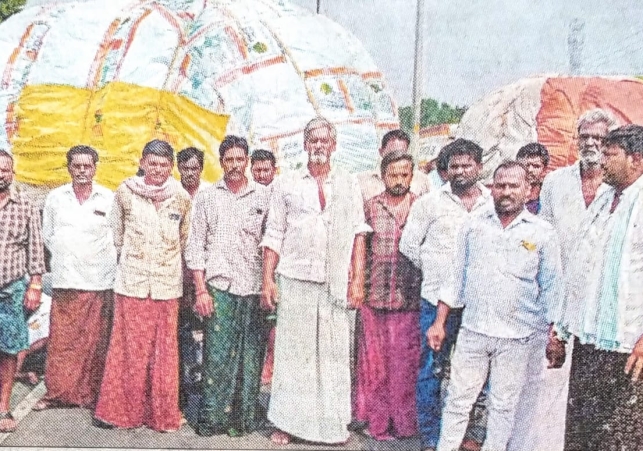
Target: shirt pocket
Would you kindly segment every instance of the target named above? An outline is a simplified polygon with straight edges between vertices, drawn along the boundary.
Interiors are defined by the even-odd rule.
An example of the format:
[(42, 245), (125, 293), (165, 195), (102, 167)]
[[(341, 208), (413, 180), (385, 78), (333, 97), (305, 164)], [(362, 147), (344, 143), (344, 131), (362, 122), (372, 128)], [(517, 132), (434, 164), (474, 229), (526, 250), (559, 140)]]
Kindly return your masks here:
[(508, 274), (523, 280), (530, 281), (535, 280), (538, 272), (539, 262), (539, 250), (536, 243), (528, 239), (526, 240), (511, 240), (507, 245), (505, 252), (505, 269)]
[(247, 218), (244, 222), (242, 226), (242, 231), (247, 234), (253, 237), (258, 241), (260, 240), (263, 234), (264, 230), (264, 221), (266, 213), (265, 207), (257, 206), (255, 205), (250, 207), (245, 216)]
[(168, 210), (170, 211), (163, 212), (160, 217), (160, 223), (161, 235), (164, 242), (171, 246), (177, 245), (180, 237), (180, 225), (183, 217), (182, 213), (176, 210)]

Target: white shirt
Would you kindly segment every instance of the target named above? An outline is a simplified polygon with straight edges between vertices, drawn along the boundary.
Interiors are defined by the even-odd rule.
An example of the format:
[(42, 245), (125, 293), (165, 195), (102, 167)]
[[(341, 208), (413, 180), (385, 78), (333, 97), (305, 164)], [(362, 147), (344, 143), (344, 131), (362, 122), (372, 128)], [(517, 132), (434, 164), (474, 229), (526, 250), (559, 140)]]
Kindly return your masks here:
[[(306, 167), (298, 171), (282, 175), (274, 180), (265, 234), (260, 245), (271, 249), (280, 255), (276, 272), (290, 278), (321, 283), (329, 282), (327, 275), (328, 246), (330, 217), (334, 187), (331, 182), (335, 168), (328, 176), (323, 186), (326, 207), (322, 212), (319, 199), (317, 183)], [(352, 212), (346, 219), (345, 233), (351, 237), (357, 234), (372, 231), (365, 221), (362, 198), (357, 181), (354, 176), (347, 173), (346, 177), (350, 178), (349, 183), (352, 187), (349, 192), (337, 197), (348, 204), (344, 206)], [(346, 272), (349, 272), (350, 260), (346, 265)]]
[[(631, 352), (638, 339), (643, 335), (643, 197), (640, 193), (643, 189), (643, 176), (622, 192), (620, 201), (613, 213), (610, 212), (615, 192), (612, 187), (607, 187), (591, 206), (577, 232), (579, 238), (571, 253), (570, 260), (574, 262), (568, 274), (568, 287), (565, 305), (559, 325), (563, 333), (568, 332), (578, 337), (582, 343), (595, 345), (599, 349), (613, 350), (625, 353)], [(606, 266), (618, 263), (609, 257), (611, 249), (609, 249), (611, 235), (622, 221), (627, 222), (622, 250), (615, 250), (621, 258), (617, 280), (611, 280), (614, 285), (605, 287), (614, 290), (616, 310), (613, 326), (615, 331), (614, 342), (619, 343), (617, 347), (606, 348), (603, 343), (597, 343), (594, 338), (598, 329), (601, 293), (606, 276)]]
[(489, 209), (471, 217), (462, 228), (457, 238), (454, 278), (456, 290), (455, 303), (450, 307), (464, 307), (462, 327), (472, 331), (492, 337), (518, 339), (527, 337), (536, 332), (546, 332), (562, 302), (563, 282), (561, 274), (560, 251), (555, 231), (551, 225), (525, 210), (504, 229), (494, 209)]
[(437, 190), (416, 200), (411, 209), (401, 237), (399, 248), (401, 252), (422, 270), (422, 298), (436, 306), (439, 300), (448, 303), (444, 298), (453, 296), (453, 288), (450, 286), (453, 282), (452, 262), (454, 258), (456, 237), (461, 227), (470, 215), (485, 208), (494, 208), (490, 190), (480, 183), (476, 184), (481, 192), (470, 213), (466, 208), (459, 197), (453, 194), (449, 182)]
[(113, 289), (116, 267), (116, 251), (108, 218), (114, 198), (113, 192), (93, 182), (92, 192), (89, 198), (81, 205), (76, 197), (71, 184), (64, 185), (51, 191), (45, 201), (43, 217), (43, 236), (45, 244), (51, 253), (52, 286), (56, 288), (95, 291), (109, 290)]
[[(588, 211), (583, 196), (579, 161), (573, 165), (555, 170), (546, 176), (541, 187), (540, 196), (541, 207), (539, 216), (551, 223), (558, 234), (561, 247), (562, 268), (564, 272), (568, 271), (570, 253), (573, 248), (578, 237), (579, 228)], [(608, 187), (606, 184), (601, 184), (591, 205), (595, 202)]]
[[(375, 170), (373, 171), (368, 171), (357, 174), (358, 180), (364, 203), (365, 202), (385, 191), (385, 186), (379, 170)], [(410, 191), (419, 197), (427, 193), (431, 190), (431, 182), (428, 176), (421, 171), (415, 169), (413, 175), (410, 187)]]

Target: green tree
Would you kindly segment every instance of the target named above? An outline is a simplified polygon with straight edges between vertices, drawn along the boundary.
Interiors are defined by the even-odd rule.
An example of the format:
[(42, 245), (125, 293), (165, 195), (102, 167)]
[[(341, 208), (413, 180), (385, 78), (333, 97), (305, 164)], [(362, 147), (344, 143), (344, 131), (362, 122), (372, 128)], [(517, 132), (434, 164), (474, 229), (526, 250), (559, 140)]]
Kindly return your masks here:
[(27, 0), (0, 0), (0, 22), (2, 22), (12, 15), (21, 10), (25, 4)]
[[(445, 123), (458, 123), (466, 111), (466, 107), (456, 106), (454, 107), (446, 103), (439, 103), (436, 99), (428, 98), (421, 101), (421, 127), (425, 127)], [(413, 126), (413, 108), (410, 106), (400, 107), (398, 112), (402, 129), (408, 132), (412, 132)]]

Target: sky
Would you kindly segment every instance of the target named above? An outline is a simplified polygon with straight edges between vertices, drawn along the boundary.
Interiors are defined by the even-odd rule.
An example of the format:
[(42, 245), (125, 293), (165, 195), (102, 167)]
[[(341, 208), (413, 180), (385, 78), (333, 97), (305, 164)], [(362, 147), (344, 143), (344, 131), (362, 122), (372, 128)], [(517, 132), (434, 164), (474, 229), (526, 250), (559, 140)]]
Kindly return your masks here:
[[(578, 18), (585, 25), (579, 75), (643, 75), (643, 0), (421, 0), (425, 2), (424, 28), (423, 95), (457, 105), (468, 105), (493, 90), (524, 77), (538, 75), (569, 74), (568, 38), (571, 21)], [(398, 104), (402, 106), (411, 104), (416, 0), (321, 0), (321, 12), (348, 29), (360, 39), (384, 74)], [(317, 0), (290, 0), (295, 4), (315, 10)]]

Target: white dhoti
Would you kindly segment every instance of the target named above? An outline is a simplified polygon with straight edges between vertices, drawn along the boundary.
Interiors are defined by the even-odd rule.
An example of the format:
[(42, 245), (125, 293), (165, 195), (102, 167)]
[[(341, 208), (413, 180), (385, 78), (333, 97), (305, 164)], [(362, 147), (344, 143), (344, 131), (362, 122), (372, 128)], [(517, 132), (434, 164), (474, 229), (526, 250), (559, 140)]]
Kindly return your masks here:
[(349, 321), (349, 311), (343, 307), (344, 302), (330, 297), (327, 284), (296, 280), (280, 276), (278, 281), (279, 287), (274, 365), (274, 369), (268, 418), (278, 429), (305, 440), (324, 443), (341, 443), (349, 438), (347, 426), (351, 420), (350, 346)]
[(564, 447), (566, 416), (573, 341), (567, 344), (565, 364), (559, 369), (547, 369), (547, 359), (542, 359), (539, 363), (543, 367), (542, 371), (530, 371), (531, 377), (528, 381), (521, 395), (515, 419), (513, 432), (507, 451), (563, 451)]

